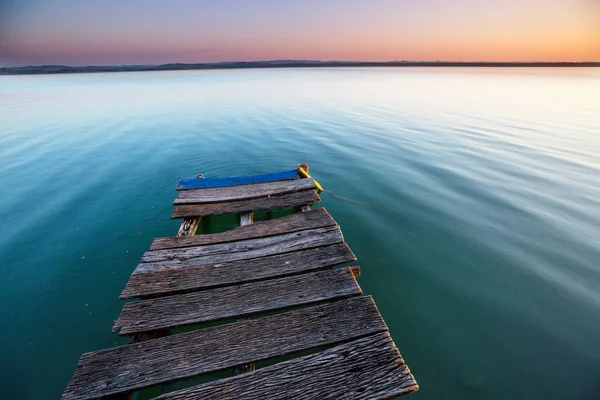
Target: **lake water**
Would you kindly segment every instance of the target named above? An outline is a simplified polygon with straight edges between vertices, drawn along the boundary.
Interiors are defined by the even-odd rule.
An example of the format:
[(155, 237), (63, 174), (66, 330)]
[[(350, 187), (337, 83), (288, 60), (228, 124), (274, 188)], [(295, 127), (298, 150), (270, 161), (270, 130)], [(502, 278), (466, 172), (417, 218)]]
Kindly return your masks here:
[[(292, 169), (300, 162), (309, 162), (312, 174), (330, 193), (322, 193), (322, 204), (337, 219), (363, 270), (359, 281), (365, 293), (373, 295), (395, 341), (422, 388), (411, 399), (600, 399), (600, 69), (329, 68), (315, 69), (159, 72), (0, 77), (0, 379), (4, 398), (33, 399), (58, 398), (71, 377), (81, 353), (123, 344), (110, 330), (123, 305), (118, 296), (139, 259), (154, 237), (175, 235), (179, 223), (169, 219), (178, 179), (202, 173), (209, 177), (255, 174)], [(215, 221), (212, 229), (224, 229), (236, 222), (224, 219)]]

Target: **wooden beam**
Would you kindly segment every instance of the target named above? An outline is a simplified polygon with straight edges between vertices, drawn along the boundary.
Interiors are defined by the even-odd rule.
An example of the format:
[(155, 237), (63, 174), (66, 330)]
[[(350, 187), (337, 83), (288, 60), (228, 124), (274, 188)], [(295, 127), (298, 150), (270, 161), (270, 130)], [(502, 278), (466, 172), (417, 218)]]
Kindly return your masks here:
[(299, 180), (284, 181), (256, 184), (229, 187), (180, 191), (173, 204), (176, 205), (218, 203), (223, 202), (245, 200), (286, 194), (309, 190), (316, 190), (316, 186), (313, 179), (297, 179)]
[(287, 276), (311, 272), (355, 261), (356, 257), (344, 242), (332, 245), (253, 259), (214, 264), (204, 266), (180, 268), (147, 273), (132, 274), (120, 298), (125, 299), (163, 295), (202, 290)]
[(350, 268), (320, 271), (312, 273), (202, 291), (150, 299), (126, 303), (112, 330), (122, 335), (129, 335), (162, 329), (169, 329), (194, 324), (246, 316), (259, 313), (342, 298), (362, 294)]
[(170, 400), (233, 399), (255, 400), (272, 399), (291, 399), (298, 400), (329, 399), (359, 400), (368, 399), (390, 399), (417, 391), (419, 387), (387, 332), (382, 332), (337, 346), (319, 353), (276, 364), (242, 376), (223, 379), (173, 392), (160, 396), (155, 400)]
[(251, 259), (329, 245), (343, 242), (343, 237), (338, 226), (329, 227), (307, 230), (259, 239), (254, 239), (228, 243), (191, 247), (179, 249), (160, 250), (146, 252), (134, 272), (139, 273), (155, 272), (165, 270), (215, 264), (245, 259)]
[(327, 345), (337, 344), (388, 330), (370, 297), (357, 297), (351, 299), (289, 312), (272, 316), (218, 326), (152, 340), (143, 343), (122, 346), (111, 349), (84, 354), (80, 359), (74, 375), (62, 397), (63, 400), (77, 400), (92, 399), (116, 393), (122, 393), (211, 372), (222, 370), (251, 362), (255, 362)]
[(189, 217), (201, 217), (209, 215), (217, 215), (258, 211), (266, 211), (300, 206), (306, 204), (313, 204), (321, 200), (315, 190), (304, 191), (276, 196), (245, 200), (206, 204), (189, 205), (177, 206), (174, 211), (171, 217), (173, 219)]
[(244, 240), (260, 238), (315, 228), (338, 225), (335, 221), (323, 207), (309, 212), (292, 214), (284, 217), (260, 222), (252, 223), (251, 225), (241, 226), (228, 231), (217, 233), (183, 237), (176, 237), (156, 238), (151, 245), (150, 250), (160, 250), (230, 242)]

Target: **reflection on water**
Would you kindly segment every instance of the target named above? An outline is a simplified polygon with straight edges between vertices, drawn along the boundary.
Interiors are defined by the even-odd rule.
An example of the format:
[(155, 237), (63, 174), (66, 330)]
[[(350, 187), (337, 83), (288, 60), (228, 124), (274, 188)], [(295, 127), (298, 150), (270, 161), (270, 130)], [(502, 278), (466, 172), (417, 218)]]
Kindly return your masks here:
[(1, 350), (5, 393), (8, 397), (30, 399), (59, 396), (70, 378), (80, 353), (124, 343), (109, 331), (123, 304), (117, 298), (140, 256), (154, 237), (175, 234), (178, 222), (168, 220), (178, 178), (202, 173), (209, 176), (261, 173), (293, 168), (297, 162), (309, 162), (312, 174), (334, 195), (324, 193), (322, 203), (339, 222), (364, 271), (359, 281), (366, 293), (373, 295), (399, 347), (422, 388), (416, 396), (423, 399), (596, 398), (600, 395), (600, 263), (600, 71), (596, 69), (446, 69), (408, 68), (328, 69), (162, 72), (0, 77), (0, 272), (0, 313), (3, 317)]

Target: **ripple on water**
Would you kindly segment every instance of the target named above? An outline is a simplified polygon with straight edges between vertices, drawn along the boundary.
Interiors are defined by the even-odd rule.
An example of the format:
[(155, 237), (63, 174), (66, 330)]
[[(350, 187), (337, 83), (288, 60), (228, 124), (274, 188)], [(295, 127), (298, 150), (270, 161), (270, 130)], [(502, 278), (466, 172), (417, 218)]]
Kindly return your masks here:
[[(526, 398), (594, 398), (600, 354), (600, 269), (600, 195), (599, 76), (596, 70), (352, 69), (204, 71), (14, 77), (0, 77), (0, 271), (8, 278), (0, 280), (0, 312), (12, 327), (6, 330), (2, 356), (11, 362), (19, 392), (8, 396), (33, 399), (60, 396), (81, 353), (116, 344), (107, 328), (121, 309), (117, 294), (152, 238), (176, 229), (165, 208), (172, 200), (177, 179), (201, 172), (207, 176), (254, 174), (292, 168), (299, 162), (309, 162), (313, 174), (327, 190), (321, 203), (334, 215), (363, 268), (361, 287), (374, 297), (394, 337), (421, 386), (421, 398), (506, 399), (506, 382), (511, 382), (511, 393)], [(558, 372), (571, 385), (550, 385)]]

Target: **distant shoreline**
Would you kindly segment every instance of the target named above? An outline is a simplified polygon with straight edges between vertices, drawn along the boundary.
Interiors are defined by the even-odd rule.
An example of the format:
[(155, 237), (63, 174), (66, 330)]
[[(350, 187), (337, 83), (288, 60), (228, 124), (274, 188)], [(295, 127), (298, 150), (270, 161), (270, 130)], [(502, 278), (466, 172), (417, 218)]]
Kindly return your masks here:
[(12, 67), (0, 67), (0, 75), (60, 74), (71, 73), (127, 72), (160, 71), (197, 70), (238, 69), (269, 68), (310, 68), (333, 67), (600, 67), (600, 62), (412, 62), (408, 61), (390, 62), (353, 62), (321, 61), (303, 61), (286, 60), (282, 61), (225, 62), (215, 63), (196, 63), (192, 64), (176, 63), (157, 65), (96, 66), (73, 66), (55, 65)]

